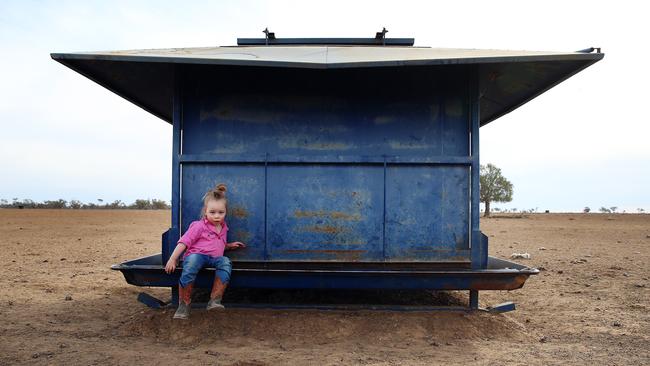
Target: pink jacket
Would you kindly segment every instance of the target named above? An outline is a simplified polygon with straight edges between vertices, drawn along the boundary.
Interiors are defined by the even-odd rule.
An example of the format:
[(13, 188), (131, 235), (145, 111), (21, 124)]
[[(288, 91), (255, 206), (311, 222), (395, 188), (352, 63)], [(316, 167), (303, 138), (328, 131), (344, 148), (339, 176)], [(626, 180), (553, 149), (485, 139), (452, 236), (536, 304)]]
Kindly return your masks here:
[(206, 218), (192, 222), (187, 230), (177, 243), (182, 243), (187, 246), (183, 258), (195, 253), (207, 255), (214, 257), (219, 257), (223, 256), (227, 241), (227, 235), (228, 227), (225, 221), (222, 224), (221, 232), (216, 232), (216, 228)]

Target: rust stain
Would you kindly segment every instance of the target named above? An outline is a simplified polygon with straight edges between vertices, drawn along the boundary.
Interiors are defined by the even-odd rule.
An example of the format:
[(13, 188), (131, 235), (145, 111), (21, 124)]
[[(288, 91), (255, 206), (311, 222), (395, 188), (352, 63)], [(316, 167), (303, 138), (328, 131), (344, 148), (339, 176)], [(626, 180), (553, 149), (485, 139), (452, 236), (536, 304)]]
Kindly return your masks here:
[(288, 148), (292, 149), (294, 148), (312, 150), (346, 150), (352, 148), (352, 145), (338, 142), (321, 141), (321, 137), (308, 134), (298, 133), (294, 133), (286, 135), (282, 135), (282, 138), (277, 141), (278, 145), (282, 148)]
[(324, 211), (304, 211), (296, 210), (293, 215), (297, 218), (320, 217), (324, 216)]
[(342, 254), (361, 253), (368, 252), (365, 250), (313, 250), (293, 249), (295, 250), (286, 250), (283, 252), (290, 253), (319, 253), (338, 254)]
[(261, 98), (251, 98), (251, 96), (234, 95), (227, 97), (223, 97), (216, 106), (208, 105), (202, 105), (200, 110), (199, 121), (204, 122), (211, 120), (230, 120), (248, 123), (269, 123), (276, 119), (280, 120), (286, 118), (286, 113), (281, 113), (269, 110), (268, 105), (264, 102), (260, 103)]
[(367, 241), (361, 240), (362, 239), (359, 239), (355, 240), (339, 242), (322, 242), (322, 245), (331, 245), (338, 246), (357, 245), (368, 245)]
[(362, 215), (358, 214), (349, 214), (342, 212), (334, 211), (330, 213), (330, 217), (333, 219), (338, 219), (352, 221), (360, 221)]
[(233, 216), (239, 219), (243, 219), (248, 217), (248, 212), (245, 208), (237, 206), (231, 209), (230, 212)]
[(391, 148), (396, 150), (403, 149), (426, 149), (430, 147), (430, 145), (425, 143), (419, 143), (411, 141), (409, 142), (391, 140), (387, 142)]
[(237, 230), (233, 232), (234, 238), (236, 238), (244, 242), (245, 242), (249, 241), (252, 236), (250, 232), (242, 230)]
[(513, 282), (513, 286), (516, 286), (512, 289), (518, 289), (523, 287), (528, 277), (524, 275), (520, 275), (515, 278)]
[(340, 143), (328, 143), (322, 142), (320, 143), (316, 143), (306, 144), (303, 146), (305, 149), (312, 150), (344, 150), (352, 148), (350, 147), (352, 146), (346, 144)]
[(358, 261), (361, 260), (362, 254), (368, 252), (365, 250), (285, 250), (284, 252), (288, 254), (324, 254), (332, 256), (336, 260)]
[(339, 211), (326, 211), (322, 210), (314, 211), (306, 211), (296, 210), (293, 215), (297, 218), (305, 218), (324, 217), (328, 217), (332, 219), (338, 220), (355, 221), (361, 221), (361, 215), (357, 213), (358, 214), (351, 214)]
[(311, 232), (319, 233), (334, 234), (338, 234), (343, 232), (347, 230), (346, 229), (330, 225), (315, 225), (311, 226), (304, 227), (304, 231)]
[(492, 281), (488, 279), (477, 279), (472, 281), (470, 285), (470, 289), (483, 290), (512, 290), (521, 288), (528, 277), (523, 275), (519, 275), (512, 278), (508, 278), (500, 281), (496, 280)]

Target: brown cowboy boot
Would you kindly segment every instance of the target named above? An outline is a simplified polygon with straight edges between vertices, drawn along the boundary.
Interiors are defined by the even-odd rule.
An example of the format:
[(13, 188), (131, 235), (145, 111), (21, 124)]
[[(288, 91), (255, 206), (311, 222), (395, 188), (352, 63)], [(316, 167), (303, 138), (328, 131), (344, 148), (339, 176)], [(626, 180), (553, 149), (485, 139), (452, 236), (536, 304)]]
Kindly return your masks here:
[(176, 319), (188, 319), (190, 311), (191, 305), (191, 298), (193, 283), (189, 283), (184, 289), (179, 283), (179, 301), (177, 310), (172, 318)]
[(216, 276), (213, 285), (210, 296), (210, 299), (206, 307), (206, 310), (223, 310), (224, 306), (221, 303), (222, 298), (226, 288), (228, 284), (224, 284), (218, 276)]

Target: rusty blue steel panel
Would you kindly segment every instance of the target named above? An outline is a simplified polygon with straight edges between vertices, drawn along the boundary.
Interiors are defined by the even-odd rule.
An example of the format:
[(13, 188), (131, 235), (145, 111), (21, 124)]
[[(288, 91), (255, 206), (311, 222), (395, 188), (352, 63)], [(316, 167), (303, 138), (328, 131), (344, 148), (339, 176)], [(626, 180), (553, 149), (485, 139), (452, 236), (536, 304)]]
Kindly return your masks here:
[[(184, 117), (184, 140), (192, 143), (184, 145), (183, 154), (227, 154), (243, 156), (255, 155), (316, 157), (325, 155), (368, 156), (391, 156), (428, 158), (434, 156), (468, 156), (468, 142), (466, 93), (463, 70), (457, 68), (438, 73), (430, 71), (405, 73), (402, 78), (396, 78), (385, 70), (364, 70), (353, 73), (343, 70), (325, 72), (318, 70), (276, 70), (273, 74), (264, 74), (262, 80), (256, 81), (255, 72), (235, 70), (225, 73), (201, 69), (189, 72), (191, 78), (185, 94)], [(303, 83), (308, 79), (313, 81), (307, 85)]]
[[(236, 259), (256, 260), (365, 262), (370, 261), (446, 261), (469, 262), (469, 167), (469, 134), (468, 84), (465, 68), (447, 68), (445, 73), (426, 70), (420, 73), (404, 73), (398, 78), (388, 70), (324, 71), (305, 70), (293, 71), (281, 69), (273, 73), (255, 74), (261, 70), (244, 72), (240, 69), (225, 73), (196, 67), (185, 71), (183, 115), (183, 224), (183, 231), (198, 214), (201, 194), (218, 182), (230, 182), (239, 192), (238, 204), (246, 207), (251, 216), (240, 221), (228, 219), (232, 229), (247, 235), (233, 237), (253, 245), (242, 253), (233, 253)], [(307, 77), (314, 82), (305, 85)]]
[(268, 223), (270, 254), (271, 260), (308, 260), (365, 261), (382, 260), (383, 190), (383, 166), (294, 165), (284, 166), (269, 166), (268, 187)]
[(389, 166), (387, 171), (386, 188), (386, 251), (389, 260), (404, 261), (468, 261), (469, 237), (469, 168), (465, 166)]
[(273, 155), (291, 155), (312, 156), (325, 154), (374, 155), (378, 151), (390, 155), (413, 156), (450, 155), (467, 155), (466, 144), (453, 130), (449, 143), (442, 139), (448, 135), (439, 133), (444, 129), (441, 125), (437, 100), (414, 100), (409, 103), (393, 100), (368, 100), (364, 98), (324, 97), (320, 98), (304, 96), (276, 95), (270, 97), (252, 93), (238, 96), (206, 96), (200, 102), (199, 111), (189, 111), (186, 120), (199, 122), (185, 131), (187, 140), (194, 142), (184, 150), (185, 154), (247, 154), (263, 152)]
[(227, 254), (234, 259), (263, 260), (265, 236), (264, 227), (264, 208), (265, 202), (264, 165), (236, 165), (188, 164), (183, 166), (182, 174), (183, 178), (182, 189), (183, 194), (182, 207), (182, 232), (184, 232), (192, 221), (199, 219), (202, 206), (202, 195), (218, 183), (225, 183), (228, 188), (228, 203), (227, 220), (230, 230), (228, 234), (228, 241), (241, 241), (247, 243), (247, 248)]

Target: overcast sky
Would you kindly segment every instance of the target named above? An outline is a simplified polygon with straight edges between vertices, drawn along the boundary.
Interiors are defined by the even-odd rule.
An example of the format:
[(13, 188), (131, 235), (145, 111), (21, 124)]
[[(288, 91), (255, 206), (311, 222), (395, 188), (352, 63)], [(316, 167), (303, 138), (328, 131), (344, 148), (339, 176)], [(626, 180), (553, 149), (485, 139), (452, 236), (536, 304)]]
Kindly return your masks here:
[(0, 124), (0, 199), (27, 198), (39, 201), (62, 198), (93, 202), (98, 198), (131, 202), (138, 198), (171, 199), (171, 126), (51, 59), (50, 52), (61, 52), (234, 45), (237, 37), (262, 37), (261, 30), (268, 26), (279, 37), (371, 37), (385, 25), (389, 37), (414, 37), (417, 46), (527, 50), (574, 51), (594, 46), (602, 48), (606, 58), (513, 112), (481, 128), (481, 162), (497, 164), (514, 185), (514, 201), (496, 207), (561, 211), (581, 211), (583, 207), (615, 206), (633, 213), (640, 207), (650, 212), (650, 128), (647, 105), (650, 76), (647, 70), (649, 22), (641, 1), (544, 1), (532, 6), (523, 1), (368, 1), (317, 1), (227, 1), (197, 2), (161, 1), (1, 1), (0, 6)]

